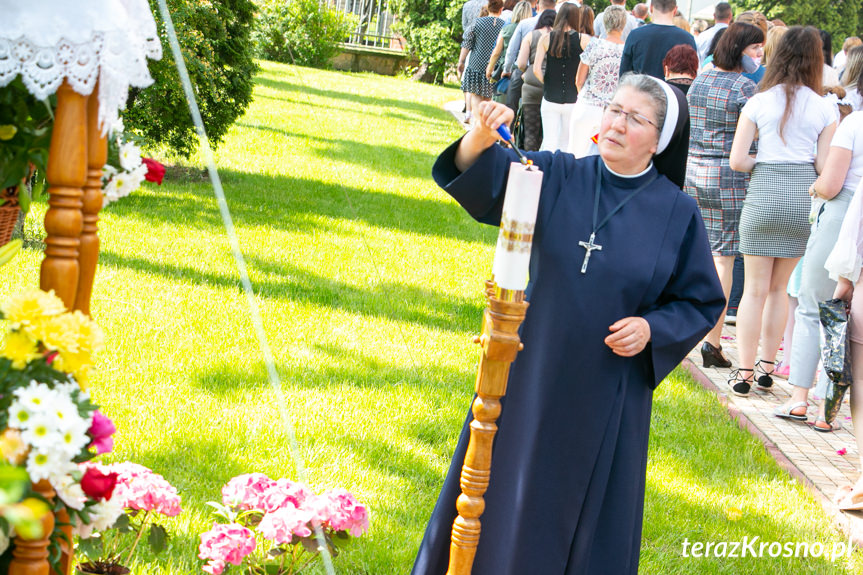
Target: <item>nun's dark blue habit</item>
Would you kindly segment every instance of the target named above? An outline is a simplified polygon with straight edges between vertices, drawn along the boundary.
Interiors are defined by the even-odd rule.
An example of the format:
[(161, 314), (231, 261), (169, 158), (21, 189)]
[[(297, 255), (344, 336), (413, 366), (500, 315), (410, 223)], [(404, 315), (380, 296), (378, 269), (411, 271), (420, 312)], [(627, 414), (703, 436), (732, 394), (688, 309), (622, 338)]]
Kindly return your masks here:
[[(652, 391), (716, 323), (725, 302), (696, 203), (663, 175), (625, 205), (595, 236), (603, 250), (593, 252), (586, 274), (580, 274), (584, 253), (578, 242), (589, 239), (599, 156), (576, 160), (571, 154), (542, 152), (528, 155), (544, 173), (527, 296), (531, 304), (521, 330), (524, 349), (513, 364), (494, 449), (491, 477), (473, 575), (624, 575), (637, 573), (642, 521)], [(486, 150), (469, 170), (460, 174), (453, 161), (458, 141), (441, 154), (432, 170), (435, 180), (478, 221), (498, 226), (510, 162), (518, 160), (513, 152), (496, 145)], [(415, 564), (413, 575), (443, 575), (446, 571), (460, 474), (469, 435), (466, 423)], [(649, 322), (652, 339), (645, 350), (631, 359), (617, 356), (603, 343), (612, 323), (629, 316), (641, 316)], [(656, 172), (655, 166), (634, 179), (613, 175), (603, 164), (600, 218)]]

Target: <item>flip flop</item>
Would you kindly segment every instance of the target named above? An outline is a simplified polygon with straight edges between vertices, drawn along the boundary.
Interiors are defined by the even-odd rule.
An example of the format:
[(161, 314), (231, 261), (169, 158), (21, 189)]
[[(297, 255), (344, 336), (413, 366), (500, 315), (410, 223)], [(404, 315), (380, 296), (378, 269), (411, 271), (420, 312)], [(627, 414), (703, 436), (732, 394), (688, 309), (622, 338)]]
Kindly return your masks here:
[(815, 422), (808, 423), (815, 431), (823, 433), (828, 433), (836, 431), (842, 429), (841, 422), (835, 421), (831, 424), (829, 428), (819, 427), (816, 423), (827, 423), (826, 420), (819, 417)]
[(856, 511), (863, 510), (863, 493), (852, 494), (850, 491), (844, 497), (837, 502), (838, 509), (842, 511)]
[(807, 402), (797, 402), (792, 404), (786, 404), (776, 407), (773, 411), (774, 416), (786, 419), (789, 419), (797, 421), (806, 421), (807, 418), (806, 414), (796, 414), (791, 412), (799, 408), (807, 408), (808, 406)]

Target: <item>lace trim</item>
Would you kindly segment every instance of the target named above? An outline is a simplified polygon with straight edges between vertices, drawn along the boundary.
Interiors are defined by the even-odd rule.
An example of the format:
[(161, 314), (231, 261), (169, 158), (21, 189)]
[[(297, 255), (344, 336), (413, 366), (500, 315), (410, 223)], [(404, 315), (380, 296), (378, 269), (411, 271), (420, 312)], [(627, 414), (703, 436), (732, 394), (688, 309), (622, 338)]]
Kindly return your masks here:
[(99, 80), (99, 124), (104, 134), (116, 121), (120, 111), (125, 105), (130, 86), (145, 88), (153, 82), (147, 67), (147, 58), (160, 59), (162, 54), (161, 44), (155, 34), (133, 40), (126, 34), (119, 31), (95, 31), (87, 42), (72, 42), (62, 37), (56, 44), (49, 46), (38, 45), (23, 36), (13, 40), (0, 37), (0, 87), (8, 85), (13, 79), (20, 75), (26, 87), (37, 98), (44, 99), (55, 92), (65, 79), (74, 90), (81, 95), (90, 95)]

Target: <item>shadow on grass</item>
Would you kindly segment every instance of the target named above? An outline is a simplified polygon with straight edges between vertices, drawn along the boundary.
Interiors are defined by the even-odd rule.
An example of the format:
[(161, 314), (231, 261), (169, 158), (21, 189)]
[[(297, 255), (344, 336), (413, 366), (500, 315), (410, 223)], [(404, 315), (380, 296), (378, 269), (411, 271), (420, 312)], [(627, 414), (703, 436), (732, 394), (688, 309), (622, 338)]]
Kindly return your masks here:
[[(262, 297), (282, 299), (336, 309), (371, 317), (381, 318), (455, 332), (466, 332), (476, 329), (483, 312), (482, 305), (463, 298), (435, 292), (411, 285), (394, 282), (382, 282), (373, 289), (365, 289), (299, 268), (288, 263), (276, 263), (249, 256), (247, 261), (255, 293)], [(123, 255), (107, 250), (100, 253), (100, 263), (104, 266), (129, 269), (146, 274), (151, 274), (182, 282), (229, 289), (241, 289), (238, 276), (200, 270), (187, 266), (154, 261), (145, 258)], [(261, 280), (258, 275), (266, 275), (269, 279)]]
[[(407, 177), (427, 177), (431, 172), (431, 167), (436, 159), (435, 155), (395, 145), (385, 145), (352, 140), (329, 138), (323, 136), (288, 132), (282, 129), (263, 125), (238, 122), (238, 126), (264, 132), (270, 137), (294, 138), (302, 141), (311, 140), (326, 146), (319, 148), (304, 148), (305, 151), (330, 160), (355, 164), (364, 167), (369, 167), (380, 172)], [(349, 176), (347, 172), (342, 176)]]
[(300, 92), (311, 96), (313, 104), (318, 106), (319, 102), (315, 102), (315, 98), (328, 98), (352, 102), (366, 106), (372, 106), (390, 109), (399, 109), (430, 117), (441, 116), (446, 116), (447, 112), (439, 107), (395, 98), (381, 97), (347, 92), (334, 89), (311, 86), (291, 82), (284, 80), (277, 80), (258, 75), (255, 81), (256, 85), (283, 92), (288, 91)]
[[(282, 366), (276, 367), (282, 379), (282, 389), (287, 393), (294, 389), (329, 389), (348, 386), (360, 389), (392, 389), (407, 388), (425, 393), (425, 408), (456, 416), (468, 407), (472, 394), (471, 385), (475, 376), (475, 365), (466, 365), (464, 370), (425, 365), (415, 367), (387, 362), (360, 352), (329, 344), (315, 344), (316, 358), (308, 363), (322, 367), (305, 366), (301, 369)], [(198, 372), (192, 383), (211, 393), (223, 396), (238, 396), (239, 400), (246, 391), (269, 386), (267, 373), (262, 363), (256, 363), (252, 369), (239, 367), (234, 364), (215, 365), (208, 371)], [(435, 445), (445, 429), (439, 420), (417, 420), (409, 435), (424, 443)]]
[[(290, 232), (310, 233), (328, 230), (326, 220), (358, 221), (383, 229), (492, 245), (496, 234), (492, 227), (476, 223), (441, 190), (439, 199), (425, 199), (396, 194), (369, 191), (336, 183), (282, 176), (270, 176), (223, 169), (222, 174), (229, 208), (238, 227), (260, 226)], [(185, 184), (181, 190), (143, 195), (134, 194), (107, 209), (113, 217), (157, 225), (185, 226), (191, 229), (208, 229), (214, 232), (223, 230), (222, 220), (208, 184)]]
[[(376, 112), (374, 115), (408, 123), (417, 124), (412, 129), (427, 131), (433, 126), (439, 129), (452, 128), (455, 124), (450, 114), (441, 108), (442, 113), (436, 116), (421, 115), (417, 113), (410, 113), (400, 112), (385, 108), (380, 112)], [(278, 96), (256, 93), (254, 97), (257, 100), (267, 100), (284, 103), (286, 107), (307, 106), (313, 106), (318, 110), (325, 110), (329, 113), (367, 114), (367, 110), (354, 105), (346, 100), (343, 105), (325, 104), (312, 100), (304, 96), (291, 97), (285, 96)], [(310, 115), (308, 119), (312, 122), (316, 116)]]

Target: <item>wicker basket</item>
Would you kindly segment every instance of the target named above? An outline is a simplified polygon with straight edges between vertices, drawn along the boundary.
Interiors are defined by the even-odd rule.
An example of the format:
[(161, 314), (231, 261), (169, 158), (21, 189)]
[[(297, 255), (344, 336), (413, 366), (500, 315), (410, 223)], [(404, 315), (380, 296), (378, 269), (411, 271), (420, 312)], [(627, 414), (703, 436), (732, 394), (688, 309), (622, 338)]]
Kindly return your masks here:
[(19, 215), (20, 209), (17, 196), (17, 188), (13, 187), (0, 191), (0, 222), (0, 246), (4, 245), (10, 241), (16, 225)]

